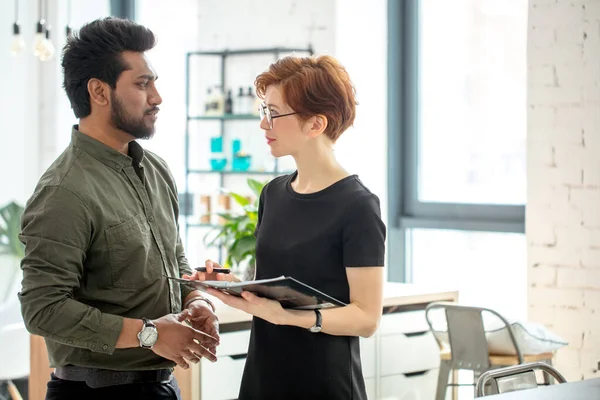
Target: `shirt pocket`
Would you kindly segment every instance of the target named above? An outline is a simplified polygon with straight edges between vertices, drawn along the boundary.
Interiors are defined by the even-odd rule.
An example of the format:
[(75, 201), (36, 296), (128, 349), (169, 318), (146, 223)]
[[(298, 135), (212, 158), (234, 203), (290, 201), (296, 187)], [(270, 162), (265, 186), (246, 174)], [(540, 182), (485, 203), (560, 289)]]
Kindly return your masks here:
[(113, 286), (120, 288), (137, 289), (149, 286), (159, 277), (162, 270), (162, 263), (156, 253), (159, 250), (155, 247), (153, 236), (143, 214), (139, 214), (124, 222), (107, 229), (106, 236), (109, 254), (112, 282)]

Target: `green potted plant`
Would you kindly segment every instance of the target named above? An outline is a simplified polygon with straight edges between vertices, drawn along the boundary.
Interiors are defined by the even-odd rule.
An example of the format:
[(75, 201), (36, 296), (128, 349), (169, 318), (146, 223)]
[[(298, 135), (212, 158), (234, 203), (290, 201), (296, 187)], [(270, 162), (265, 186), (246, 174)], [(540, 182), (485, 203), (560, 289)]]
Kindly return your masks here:
[(24, 247), (19, 238), (21, 219), (24, 209), (14, 201), (0, 209), (0, 278), (0, 303), (5, 299), (16, 278), (15, 274), (18, 273), (20, 260), (24, 257)]
[(245, 268), (244, 274), (239, 276), (245, 280), (253, 279), (254, 275), (256, 259), (256, 239), (254, 235), (258, 219), (258, 206), (260, 194), (267, 182), (261, 182), (248, 178), (247, 184), (254, 194), (256, 199), (252, 202), (240, 194), (224, 189), (221, 190), (228, 195), (238, 204), (242, 207), (243, 212), (239, 213), (232, 211), (217, 213), (225, 222), (211, 229), (205, 237), (204, 242), (207, 247), (215, 247), (222, 246), (226, 253), (226, 258), (223, 267), (234, 268), (238, 274)]

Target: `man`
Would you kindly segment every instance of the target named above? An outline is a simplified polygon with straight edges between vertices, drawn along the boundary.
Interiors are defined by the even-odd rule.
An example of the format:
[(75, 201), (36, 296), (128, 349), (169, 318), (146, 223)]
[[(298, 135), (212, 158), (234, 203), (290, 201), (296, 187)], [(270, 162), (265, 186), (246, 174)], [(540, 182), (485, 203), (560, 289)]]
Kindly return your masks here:
[(45, 337), (51, 366), (56, 368), (48, 385), (46, 399), (90, 398), (129, 395), (148, 399), (179, 398), (178, 390), (171, 369), (177, 364), (184, 368), (204, 357), (216, 362), (215, 349), (218, 344), (218, 325), (212, 304), (195, 291), (166, 278), (191, 274), (179, 235), (177, 189), (166, 163), (153, 153), (144, 150), (134, 139), (147, 139), (153, 136), (161, 98), (155, 85), (157, 77), (144, 54), (155, 46), (155, 37), (149, 29), (127, 20), (108, 18), (94, 21), (82, 27), (79, 33), (68, 40), (63, 53), (64, 87), (80, 125), (73, 126), (71, 143), (43, 175), (27, 205), (23, 216), (21, 240), (26, 246), (22, 263), (23, 287), (19, 295), (24, 319), (29, 332)]

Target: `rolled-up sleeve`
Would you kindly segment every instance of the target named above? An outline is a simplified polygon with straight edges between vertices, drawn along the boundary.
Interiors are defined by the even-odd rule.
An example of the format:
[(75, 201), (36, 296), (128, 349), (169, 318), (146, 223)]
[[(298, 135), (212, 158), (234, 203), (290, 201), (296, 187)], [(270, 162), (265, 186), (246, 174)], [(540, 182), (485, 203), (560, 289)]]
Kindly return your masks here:
[(22, 231), (20, 237), (25, 246), (25, 255), (21, 264), (23, 275), (22, 289), (19, 295), (22, 313), (26, 327), (32, 333), (69, 346), (89, 349), (94, 352), (113, 354), (123, 323), (123, 317), (106, 313), (75, 300), (73, 294), (81, 285), (86, 255), (94, 230), (92, 217), (84, 202), (74, 193), (62, 187), (52, 186), (38, 189), (27, 205), (22, 220)]

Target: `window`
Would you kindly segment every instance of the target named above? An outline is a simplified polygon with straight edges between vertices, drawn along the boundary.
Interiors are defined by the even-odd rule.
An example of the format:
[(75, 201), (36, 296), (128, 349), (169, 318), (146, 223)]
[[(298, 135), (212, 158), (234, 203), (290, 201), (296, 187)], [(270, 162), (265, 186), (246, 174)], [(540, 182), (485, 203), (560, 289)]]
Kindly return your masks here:
[(488, 1), (484, 0), (421, 0), (419, 40), (420, 65), (419, 72), (419, 107), (418, 200), (426, 202), (513, 204), (524, 204), (526, 192), (525, 130), (526, 126), (526, 3), (521, 0)]
[(426, 285), (440, 282), (458, 288), (461, 303), (490, 308), (508, 316), (519, 318), (526, 318), (526, 308), (522, 306), (527, 302), (527, 275), (525, 266), (526, 252), (526, 242), (522, 234), (455, 230), (412, 229), (407, 232), (407, 244), (410, 249), (410, 262), (415, 268), (409, 271), (412, 283)]
[[(527, 2), (520, 0), (408, 0), (403, 2), (389, 2), (389, 72), (388, 116), (389, 131), (388, 142), (389, 262), (390, 280), (423, 283), (444, 282), (459, 289), (462, 301), (507, 311), (512, 316), (524, 316), (527, 273), (524, 222), (526, 193), (526, 66)], [(506, 287), (511, 287), (511, 304), (503, 304)], [(500, 284), (505, 288), (497, 293)]]

